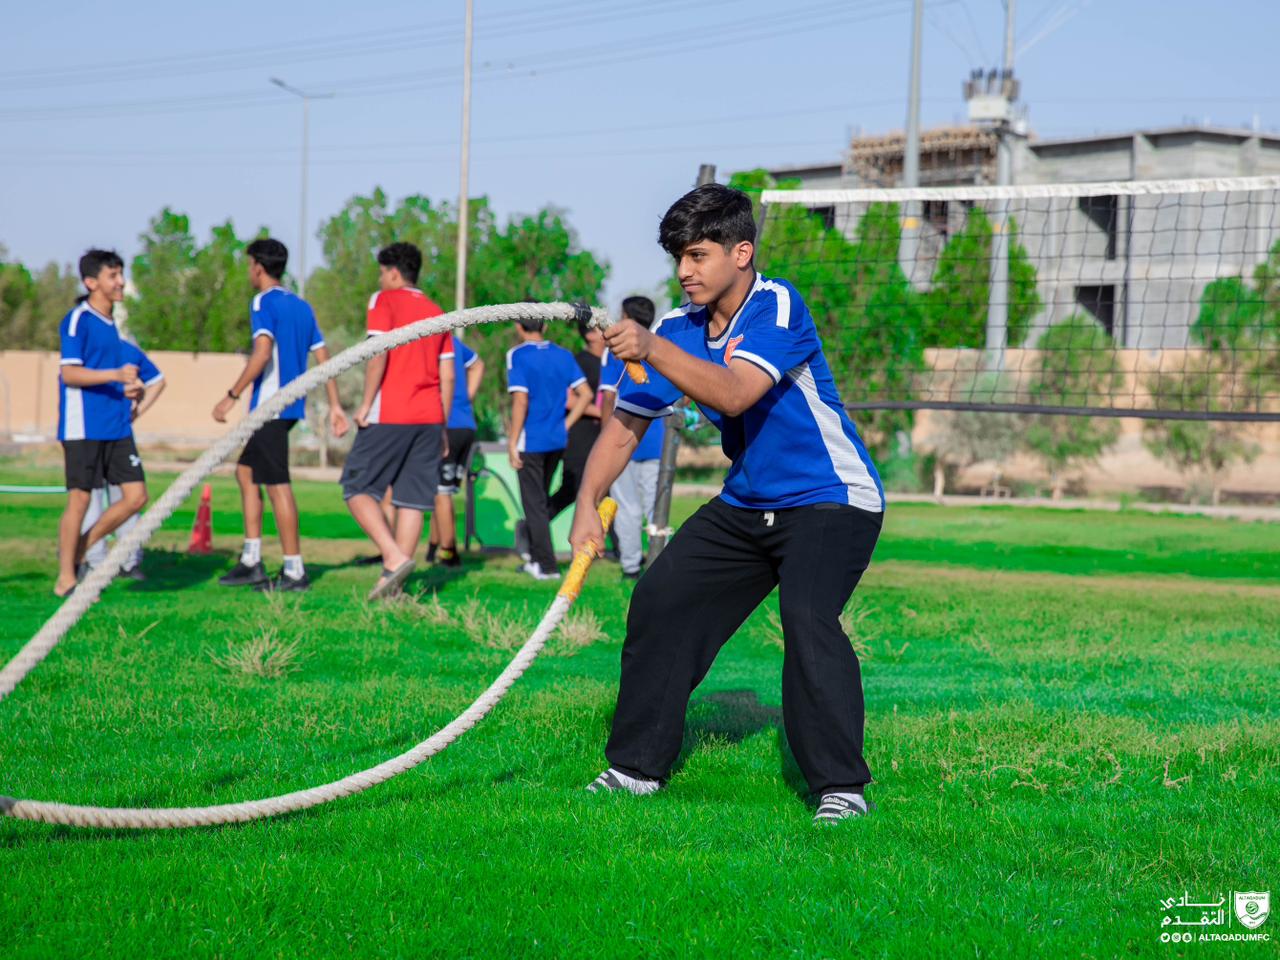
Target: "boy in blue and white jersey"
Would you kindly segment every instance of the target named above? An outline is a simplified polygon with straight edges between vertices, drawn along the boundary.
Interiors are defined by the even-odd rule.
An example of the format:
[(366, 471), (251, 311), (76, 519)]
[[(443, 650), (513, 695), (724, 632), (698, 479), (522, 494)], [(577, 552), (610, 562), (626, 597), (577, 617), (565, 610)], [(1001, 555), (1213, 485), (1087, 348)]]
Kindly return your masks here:
[(465, 479), (476, 434), (476, 423), (473, 407), (473, 401), (483, 379), (485, 368), (483, 360), (454, 332), (453, 339), (455, 386), (447, 424), (447, 452), (441, 460), (439, 483), (430, 524), (430, 535), (427, 555), (428, 563), (437, 557), (442, 566), (457, 567), (462, 564), (458, 553), (453, 497), (459, 492)]
[[(124, 361), (137, 367), (139, 379), (146, 393), (134, 400), (131, 418), (134, 422), (151, 408), (164, 390), (166, 385), (163, 374), (150, 358), (127, 334), (121, 337)], [(91, 496), (89, 506), (81, 526), (82, 534), (89, 532), (108, 507), (124, 499), (121, 485), (112, 483), (96, 489)], [(121, 566), (121, 575), (139, 581), (146, 579), (141, 569), (143, 551), (140, 547)], [(99, 565), (106, 559), (107, 543), (103, 538), (87, 549), (84, 560), (91, 568)], [(124, 520), (116, 532), (117, 537), (126, 536), (137, 524), (137, 513)]]
[(813, 320), (798, 291), (784, 280), (762, 277), (754, 268), (755, 225), (749, 197), (739, 191), (711, 183), (693, 190), (671, 207), (660, 224), (659, 241), (676, 262), (678, 276), (689, 302), (648, 329), (624, 320), (604, 332), (610, 352), (623, 361), (643, 361), (649, 369), (649, 383), (622, 382), (615, 410), (588, 462), (570, 539), (574, 549), (604, 548), (597, 506), (625, 466), (652, 420), (667, 413), (682, 394), (691, 397), (721, 433), (723, 450), (732, 462), (722, 492), (687, 521), (638, 582), (629, 610), (618, 701), (606, 754), (610, 765), (590, 789), (649, 794), (661, 787), (680, 751), (688, 697), (706, 674), (720, 648), (776, 586), (786, 647), (781, 687), (787, 741), (818, 803), (815, 823), (832, 823), (868, 812), (864, 789), (872, 777), (863, 756), (864, 707), (859, 663), (838, 618), (869, 562), (882, 525), (885, 502), (878, 474), (840, 399)]
[[(287, 434), (305, 414), (305, 398), (298, 398), (252, 435), (238, 460), (236, 475), (241, 494), (244, 523), (244, 542), (240, 559), (232, 570), (218, 579), (224, 586), (250, 586), (260, 590), (305, 591), (310, 585), (301, 556), (298, 511), (290, 482)], [(252, 353), (242, 373), (213, 410), (214, 420), (224, 422), (245, 389), (252, 385), (251, 412), (305, 372), (312, 353), (321, 364), (330, 358), (310, 304), (281, 285), (289, 253), (282, 242), (269, 238), (259, 238), (246, 247), (250, 282), (256, 291), (251, 310)], [(266, 486), (283, 551), (283, 567), (277, 578), (268, 578), (261, 552), (263, 506), (261, 487)], [(349, 425), (338, 395), (336, 382), (330, 379), (325, 385), (330, 407), (330, 429), (335, 437), (343, 436)]]
[[(559, 574), (551, 538), (549, 504), (550, 483), (565, 451), (569, 429), (577, 422), (592, 399), (585, 375), (570, 352), (543, 338), (544, 321), (523, 318), (514, 325), (520, 343), (507, 353), (507, 382), (512, 401), (512, 414), (508, 442), (509, 463), (517, 472), (529, 552), (523, 570), (536, 579), (555, 579)], [(572, 405), (566, 410), (566, 397)], [(518, 550), (521, 538), (517, 529)]]
[[(112, 314), (113, 305), (124, 298), (123, 260), (113, 251), (91, 249), (80, 259), (79, 272), (88, 293), (60, 322), (59, 439), (63, 445), (68, 502), (59, 524), (59, 571), (53, 592), (64, 599), (75, 589), (77, 570), (87, 551), (147, 504), (144, 470), (131, 434), (132, 403), (144, 393), (137, 365), (127, 360)], [(85, 534), (81, 528), (93, 492), (105, 484), (119, 484), (122, 498), (105, 511)]]
[[(652, 524), (666, 423), (664, 416), (653, 421), (631, 455), (631, 459), (610, 491), (619, 508), (612, 527), (617, 536), (623, 578), (639, 579), (644, 559), (642, 533), (645, 522)], [(625, 363), (606, 350), (600, 381), (602, 400), (602, 416), (605, 420), (611, 415), (619, 386), (625, 375)], [(650, 298), (632, 295), (622, 302), (621, 316), (648, 328), (652, 327), (655, 317), (655, 306)]]

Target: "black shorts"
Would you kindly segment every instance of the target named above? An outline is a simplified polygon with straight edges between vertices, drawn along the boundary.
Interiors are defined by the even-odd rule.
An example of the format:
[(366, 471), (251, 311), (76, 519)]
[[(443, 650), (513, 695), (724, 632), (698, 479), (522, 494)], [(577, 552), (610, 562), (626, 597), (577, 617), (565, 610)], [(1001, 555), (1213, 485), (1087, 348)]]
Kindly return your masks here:
[(392, 502), (395, 506), (424, 511), (432, 510), (439, 479), (443, 429), (440, 424), (372, 424), (359, 430), (345, 463), (341, 479), (344, 501), (361, 494), (381, 500), (388, 487), (392, 487)]
[(92, 491), (108, 484), (121, 484), (145, 481), (142, 463), (132, 436), (121, 439), (112, 441), (92, 440), (79, 440), (63, 441), (65, 469), (65, 484), (68, 489)]
[(252, 469), (252, 479), (255, 484), (276, 485), (290, 484), (288, 434), (297, 423), (297, 419), (276, 419), (268, 422), (249, 438), (237, 463)]
[(458, 493), (466, 477), (466, 473), (476, 432), (473, 428), (450, 428), (447, 432), (449, 448), (448, 454), (441, 463), (438, 494), (453, 495)]

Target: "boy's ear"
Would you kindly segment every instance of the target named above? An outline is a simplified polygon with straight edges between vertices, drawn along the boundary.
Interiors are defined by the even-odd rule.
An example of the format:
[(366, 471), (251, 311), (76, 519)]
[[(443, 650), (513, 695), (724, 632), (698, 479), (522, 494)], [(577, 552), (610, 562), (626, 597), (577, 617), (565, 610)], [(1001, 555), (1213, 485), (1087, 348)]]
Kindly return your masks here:
[(750, 265), (754, 256), (754, 244), (749, 241), (742, 241), (734, 247), (734, 258), (735, 266), (739, 269), (744, 269)]

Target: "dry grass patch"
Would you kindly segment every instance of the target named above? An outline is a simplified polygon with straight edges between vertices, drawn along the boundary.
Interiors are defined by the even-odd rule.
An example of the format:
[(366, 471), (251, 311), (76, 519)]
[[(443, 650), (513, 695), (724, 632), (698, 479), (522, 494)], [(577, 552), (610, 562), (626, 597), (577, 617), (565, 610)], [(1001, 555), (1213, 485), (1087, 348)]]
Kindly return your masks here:
[(210, 659), (218, 666), (230, 672), (270, 678), (280, 678), (299, 670), (308, 656), (302, 649), (300, 639), (282, 640), (272, 631), (267, 629), (248, 641), (238, 644), (229, 641), (225, 654), (209, 653)]

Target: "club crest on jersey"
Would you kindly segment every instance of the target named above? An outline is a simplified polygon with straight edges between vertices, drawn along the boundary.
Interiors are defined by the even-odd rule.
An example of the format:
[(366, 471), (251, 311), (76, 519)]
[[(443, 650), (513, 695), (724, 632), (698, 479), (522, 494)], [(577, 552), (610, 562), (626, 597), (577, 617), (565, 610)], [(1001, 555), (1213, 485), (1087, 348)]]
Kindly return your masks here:
[(726, 367), (729, 365), (736, 347), (743, 341), (745, 335), (741, 335), (730, 338), (726, 346), (724, 354), (723, 361)]

